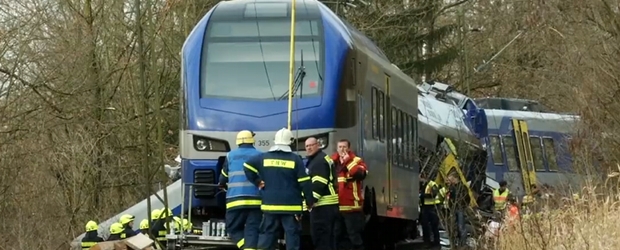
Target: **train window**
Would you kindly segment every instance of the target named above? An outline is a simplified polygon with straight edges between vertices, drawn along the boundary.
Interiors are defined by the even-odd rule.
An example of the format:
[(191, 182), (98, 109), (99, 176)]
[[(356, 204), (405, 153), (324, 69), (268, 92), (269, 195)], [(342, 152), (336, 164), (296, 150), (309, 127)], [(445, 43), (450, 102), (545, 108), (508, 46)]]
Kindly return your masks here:
[[(227, 21), (211, 22), (209, 29), (209, 37), (213, 38), (256, 37), (290, 37), (290, 22), (288, 21), (284, 22), (279, 20), (261, 20), (257, 22), (253, 16), (249, 21)], [(318, 21), (310, 20), (298, 20), (295, 26), (296, 37), (307, 36), (311, 36), (315, 37), (320, 35)], [(304, 52), (304, 57), (307, 55)]]
[(410, 153), (412, 144), (411, 143), (411, 133), (410, 120), (410, 116), (405, 113), (403, 113), (403, 129), (402, 131), (404, 139), (403, 154), (403, 157), (406, 167), (411, 168), (412, 161), (411, 158)]
[(404, 119), (402, 110), (398, 110), (397, 125), (397, 131), (398, 143), (397, 147), (398, 149), (397, 154), (398, 152), (398, 157), (399, 165), (403, 166), (404, 164), (404, 149), (406, 146), (406, 142), (404, 137), (403, 130), (404, 125), (403, 121)]
[[(275, 101), (281, 98), (286, 98), (289, 89), (288, 80), (289, 51), (283, 48), (289, 46), (288, 38), (282, 37), (278, 39), (268, 41), (227, 38), (223, 42), (210, 39), (204, 39), (200, 71), (200, 98), (209, 98), (242, 99), (265, 101)], [(315, 51), (321, 51), (321, 43), (317, 41), (297, 40), (295, 44), (297, 55), (304, 51), (305, 77), (301, 86), (310, 86), (299, 90), (297, 94), (299, 98), (315, 97), (321, 95), (323, 90), (321, 78), (323, 70), (322, 65), (324, 60), (321, 53), (305, 53)], [(295, 68), (301, 67), (301, 61), (297, 59)], [(244, 74), (237, 74), (240, 70)]]
[(372, 113), (371, 117), (372, 121), (372, 138), (375, 139), (379, 139), (379, 127), (378, 123), (379, 119), (378, 90), (372, 86), (371, 91), (371, 109)]
[(385, 96), (383, 92), (382, 91), (378, 91), (378, 104), (379, 102), (378, 109), (378, 121), (377, 126), (378, 124), (378, 129), (379, 141), (383, 142), (385, 138), (385, 126), (386, 122), (385, 115), (386, 114), (385, 109), (386, 111), (385, 102)]
[(531, 149), (534, 162), (534, 166), (536, 171), (546, 171), (544, 163), (542, 147), (540, 138), (531, 136), (529, 140), (530, 140)]
[(397, 127), (396, 127), (398, 123), (397, 119), (398, 117), (398, 110), (394, 107), (392, 105), (391, 110), (391, 114), (390, 135), (389, 139), (392, 144), (392, 149), (391, 153), (392, 163), (393, 165), (397, 165), (399, 164), (398, 157), (398, 146), (399, 144), (397, 134)]
[(558, 168), (554, 142), (555, 141), (551, 138), (543, 138), (543, 141), (545, 153), (549, 170), (552, 171), (558, 171)]
[(490, 135), (491, 152), (493, 159), (494, 165), (502, 165), (504, 164), (504, 160), (501, 148), (501, 144), (500, 137), (495, 135), (491, 136)]
[(519, 170), (519, 166), (517, 163), (517, 158), (515, 142), (514, 138), (511, 136), (502, 136), (502, 142), (506, 156), (507, 160), (506, 162), (508, 166), (509, 171), (517, 171)]
[(410, 131), (412, 143), (410, 149), (411, 158), (412, 162), (418, 161), (417, 149), (418, 149), (418, 130), (417, 115), (416, 118), (410, 116), (410, 121), (411, 131)]

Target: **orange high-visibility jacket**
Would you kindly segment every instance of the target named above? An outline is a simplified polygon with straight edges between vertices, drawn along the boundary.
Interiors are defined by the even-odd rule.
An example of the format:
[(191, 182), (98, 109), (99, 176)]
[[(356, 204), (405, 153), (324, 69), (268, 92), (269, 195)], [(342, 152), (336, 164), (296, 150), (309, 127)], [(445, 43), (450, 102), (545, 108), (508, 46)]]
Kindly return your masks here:
[(363, 203), (364, 199), (363, 194), (363, 180), (368, 173), (367, 167), (361, 158), (356, 156), (353, 152), (349, 152), (349, 159), (345, 163), (340, 162), (340, 157), (338, 153), (332, 154), (332, 158), (337, 164), (336, 172), (338, 177), (338, 189), (340, 212), (350, 212), (361, 211), (363, 208)]

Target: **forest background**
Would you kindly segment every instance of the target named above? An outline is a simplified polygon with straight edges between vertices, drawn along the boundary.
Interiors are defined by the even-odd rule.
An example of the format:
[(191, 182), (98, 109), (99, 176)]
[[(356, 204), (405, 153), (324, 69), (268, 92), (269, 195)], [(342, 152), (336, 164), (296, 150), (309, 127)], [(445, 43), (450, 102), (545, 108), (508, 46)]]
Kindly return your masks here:
[[(202, 0), (0, 0), (0, 204), (2, 249), (67, 249), (70, 239), (82, 233), (85, 221), (105, 219), (144, 198), (167, 180), (161, 169), (177, 155), (178, 134), (180, 50), (185, 38), (197, 22), (218, 1)], [(365, 5), (361, 2), (327, 1), (323, 2), (374, 40), (392, 61), (415, 79), (433, 79), (450, 84), (473, 97), (492, 96), (524, 98), (538, 100), (557, 112), (569, 112), (581, 115), (582, 121), (571, 146), (578, 166), (590, 166), (593, 159), (600, 161), (605, 168), (615, 168), (618, 157), (620, 118), (620, 16), (618, 0), (420, 0), (412, 1), (368, 0)], [(514, 41), (490, 63), (485, 63), (515, 37)], [(141, 17), (136, 18), (139, 5)]]

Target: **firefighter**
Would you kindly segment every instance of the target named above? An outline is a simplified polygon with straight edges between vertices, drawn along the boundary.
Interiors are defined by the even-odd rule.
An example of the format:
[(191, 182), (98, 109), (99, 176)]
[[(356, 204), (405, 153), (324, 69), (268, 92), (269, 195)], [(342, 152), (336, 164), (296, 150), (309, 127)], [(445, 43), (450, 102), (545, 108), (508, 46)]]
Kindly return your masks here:
[(120, 217), (119, 222), (120, 223), (123, 225), (124, 229), (124, 233), (122, 234), (121, 235), (121, 239), (123, 239), (131, 237), (136, 235), (135, 231), (133, 229), (133, 223), (135, 218), (133, 215), (127, 214), (125, 214)]
[[(428, 180), (426, 174), (422, 173), (420, 175), (420, 182), (425, 183), (422, 195), (421, 216), (421, 221), (423, 232), (423, 237), (424, 243), (435, 246), (440, 246), (439, 227), (439, 218), (437, 209), (441, 204), (440, 191), (440, 186), (435, 182), (431, 180)], [(432, 243), (430, 237), (432, 233), (433, 237)]]
[(226, 228), (231, 238), (237, 245), (238, 249), (256, 249), (258, 242), (260, 225), (262, 218), (262, 213), (260, 209), (261, 201), (258, 188), (246, 178), (244, 171), (244, 163), (251, 158), (261, 154), (261, 152), (254, 147), (255, 139), (254, 140), (255, 133), (244, 129), (237, 134), (236, 139), (237, 149), (233, 150), (227, 154), (221, 173), (219, 185), (223, 187), (227, 185), (228, 189), (226, 195)]
[(262, 190), (262, 202), (261, 209), (263, 213), (263, 219), (261, 225), (261, 233), (257, 249), (273, 249), (280, 224), (285, 231), (286, 250), (296, 250), (300, 248), (301, 215), (303, 211), (302, 204), (304, 197), (309, 208), (313, 207), (312, 190), (310, 179), (305, 170), (302, 158), (293, 153), (290, 146), (294, 138), (290, 130), (284, 128), (275, 133), (274, 144), (268, 151), (250, 159), (244, 165), (244, 169), (247, 179)]
[(167, 243), (166, 234), (167, 234), (166, 225), (166, 216), (164, 216), (162, 212), (166, 212), (167, 213), (164, 209), (164, 211), (157, 209), (156, 209), (152, 211), (151, 215), (152, 221), (153, 219), (152, 225), (150, 229), (150, 233), (152, 237), (155, 237), (155, 241), (163, 247), (165, 247)]
[(86, 235), (82, 238), (81, 243), (81, 248), (84, 250), (89, 249), (94, 246), (98, 243), (105, 241), (100, 237), (98, 235), (98, 224), (94, 221), (88, 221), (85, 226)]
[(124, 235), (124, 228), (122, 224), (117, 222), (111, 225), (109, 229), (110, 233), (109, 238), (108, 236), (107, 241), (114, 241), (123, 239), (122, 236), (123, 233)]
[(139, 228), (140, 228), (140, 232), (145, 235), (148, 236), (149, 225), (149, 221), (147, 219), (143, 219), (140, 223)]
[(494, 190), (493, 193), (493, 197), (494, 211), (501, 212), (503, 213), (505, 211), (507, 203), (507, 199), (510, 193), (508, 189), (507, 188), (508, 183), (504, 180), (499, 183), (500, 187), (499, 188)]
[(364, 245), (362, 235), (365, 225), (365, 216), (363, 212), (363, 181), (368, 173), (367, 167), (361, 158), (355, 155), (350, 149), (350, 142), (345, 139), (338, 141), (337, 148), (337, 152), (332, 155), (332, 160), (336, 161), (336, 170), (338, 178), (339, 214), (335, 229), (336, 239), (338, 249), (363, 249)]
[(334, 161), (322, 151), (320, 146), (316, 138), (310, 137), (305, 142), (305, 149), (307, 153), (307, 161), (306, 166), (309, 172), (311, 178), (314, 207), (309, 208), (310, 213), (311, 231), (314, 247), (321, 250), (335, 250), (334, 226), (339, 214), (339, 207), (338, 194), (336, 190), (336, 183)]

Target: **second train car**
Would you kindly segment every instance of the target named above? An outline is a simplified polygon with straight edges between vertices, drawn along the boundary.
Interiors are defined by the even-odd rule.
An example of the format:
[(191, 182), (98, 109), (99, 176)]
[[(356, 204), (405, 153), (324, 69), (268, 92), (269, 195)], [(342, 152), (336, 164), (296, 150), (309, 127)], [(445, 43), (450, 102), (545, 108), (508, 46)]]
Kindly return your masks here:
[(569, 186), (578, 188), (581, 183), (582, 176), (573, 164), (571, 153), (569, 147), (572, 134), (576, 131), (576, 126), (579, 121), (579, 116), (574, 115), (553, 113), (536, 101), (510, 98), (483, 98), (476, 99), (476, 103), (485, 109), (487, 116), (489, 129), (488, 146), (489, 144), (487, 175), (497, 181), (506, 180), (509, 184), (509, 188), (520, 197), (530, 193), (532, 185), (554, 187), (558, 190), (570, 190)]
[[(355, 152), (363, 157), (369, 167), (369, 175), (365, 183), (365, 210), (369, 218), (366, 233), (373, 238), (366, 239), (367, 249), (389, 249), (406, 236), (405, 231), (418, 217), (419, 166), (416, 160), (417, 136), (417, 88), (412, 79), (398, 69), (372, 41), (338, 17), (322, 3), (312, 0), (299, 0), (296, 5), (296, 69), (305, 71), (305, 76), (294, 89), (292, 128), (298, 140), (292, 148), (304, 157), (304, 139), (312, 136), (318, 138), (327, 153), (333, 153), (338, 139), (349, 139)], [(225, 153), (235, 148), (235, 136), (238, 131), (248, 129), (255, 132), (256, 148), (265, 151), (269, 149), (276, 131), (287, 125), (288, 72), (291, 1), (279, 0), (263, 1), (238, 0), (220, 2), (207, 13), (190, 34), (182, 48), (181, 117), (180, 147), (183, 183), (216, 184)], [(223, 217), (223, 195), (213, 187), (196, 186), (192, 201), (192, 213), (210, 217)], [(396, 147), (391, 142), (400, 137), (400, 147)]]

